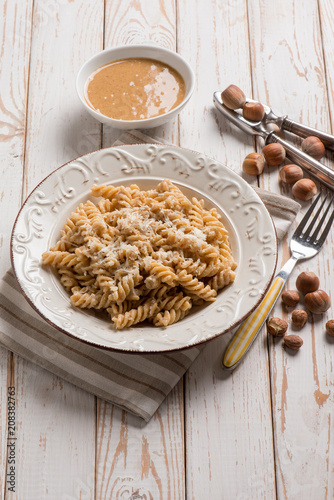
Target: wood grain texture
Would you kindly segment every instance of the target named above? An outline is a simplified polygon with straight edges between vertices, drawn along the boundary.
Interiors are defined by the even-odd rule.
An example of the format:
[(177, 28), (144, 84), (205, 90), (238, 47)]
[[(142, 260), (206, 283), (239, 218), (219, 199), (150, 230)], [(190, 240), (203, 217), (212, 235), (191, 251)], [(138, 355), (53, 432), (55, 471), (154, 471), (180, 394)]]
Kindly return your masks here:
[(30, 362), (14, 357), (14, 383), (17, 392), (16, 425), (17, 430), (16, 461), (16, 493), (7, 493), (5, 499), (62, 499), (83, 498), (90, 500), (94, 498), (95, 425), (95, 410), (94, 397), (64, 381)]
[[(181, 500), (185, 497), (183, 411), (183, 386), (181, 382), (167, 398), (156, 414), (146, 426), (138, 419), (104, 401), (98, 401), (96, 487), (97, 498), (101, 499), (135, 497), (140, 494), (144, 498)], [(108, 47), (150, 41), (169, 49), (175, 49), (176, 40), (175, 25), (175, 7), (174, 0), (167, 0), (153, 3), (147, 0), (139, 2), (138, 1), (106, 1), (105, 36), (105, 46)], [(177, 144), (177, 119), (167, 125), (146, 131), (149, 135), (161, 137), (168, 142)], [(103, 143), (105, 147), (111, 145), (122, 132), (103, 126)]]
[(184, 434), (182, 414), (183, 394), (183, 386), (181, 380), (164, 402), (148, 424), (144, 424), (142, 420), (102, 401), (98, 405), (98, 416), (96, 497), (101, 500), (115, 498), (136, 498), (151, 499), (170, 499), (181, 500), (185, 498), (184, 463)]
[[(176, 13), (175, 0), (164, 0), (157, 2), (152, 2), (148, 0), (143, 0), (139, 1), (133, 0), (118, 0), (116, 1), (106, 0), (105, 9), (105, 23), (104, 48), (111, 48), (122, 45), (151, 43), (170, 50), (176, 50)], [(178, 119), (176, 118), (165, 125), (144, 131), (149, 135), (157, 137), (164, 141), (175, 144), (178, 144)], [(106, 125), (105, 124), (103, 136), (103, 147), (111, 146), (118, 138), (122, 132)]]
[[(24, 180), (24, 194), (28, 193), (33, 187), (55, 168), (77, 156), (100, 146), (100, 126), (83, 111), (75, 93), (75, 74), (84, 60), (102, 47), (103, 0), (96, 2), (35, 1), (34, 5), (31, 50)], [(14, 383), (17, 393), (17, 461), (16, 468), (18, 481), (16, 492), (5, 497), (12, 499), (83, 498), (92, 499), (94, 494), (95, 434), (95, 398), (34, 365), (32, 360), (28, 362), (14, 356)]]
[(37, 182), (63, 163), (100, 147), (101, 141), (101, 125), (83, 109), (75, 90), (75, 78), (80, 67), (87, 59), (103, 48), (103, 1), (91, 2), (63, 2), (48, 1), (48, 9), (45, 13), (45, 3), (41, 1), (35, 3), (30, 73), (27, 144), (25, 186), (27, 192), (33, 188)]
[(249, 63), (247, 8), (246, 1), (239, 0), (230, 4), (218, 1), (207, 3), (197, 1), (195, 9), (192, 2), (184, 0), (178, 4), (178, 52), (186, 58), (191, 65), (196, 75), (196, 86), (194, 94), (189, 103), (180, 115), (180, 146), (200, 151), (219, 160), (240, 174), (243, 157), (253, 150), (253, 140), (227, 121), (221, 114), (217, 112), (212, 103), (213, 91), (222, 90), (232, 83), (242, 88), (247, 95), (251, 95), (251, 83)]
[(9, 238), (14, 220), (21, 203), (21, 183), (23, 172), (23, 163), (25, 148), (26, 109), (27, 99), (27, 90), (29, 67), (31, 28), (32, 2), (27, 1), (20, 9), (19, 2), (1, 0), (1, 13), (5, 22), (1, 24), (0, 30), (1, 44), (0, 73), (1, 96), (0, 101), (0, 125), (1, 159), (4, 166), (0, 188), (1, 225), (0, 240), (1, 258), (0, 256), (1, 276), (10, 265)]
[(270, 390), (268, 365), (265, 360), (266, 344), (264, 336), (259, 339), (238, 369), (232, 374), (223, 371), (221, 367), (221, 358), (228, 339), (224, 336), (213, 341), (207, 346), (203, 354), (194, 363), (188, 371), (186, 379), (186, 412), (185, 427), (186, 431), (187, 483), (187, 499), (204, 498), (239, 499), (276, 499), (270, 404)]
[[(1, 175), (0, 190), (0, 211), (1, 215), (0, 238), (0, 272), (1, 278), (10, 265), (10, 254), (9, 250), (11, 229), (21, 202), (21, 186), (25, 145), (25, 126), (30, 47), (31, 31), (32, 1), (23, 2), (1, 0), (0, 5), (0, 10), (3, 21), (0, 27), (1, 53), (0, 64), (0, 85), (1, 89), (0, 106)], [(7, 350), (0, 348), (0, 494), (2, 499), (6, 491), (7, 455), (7, 389), (11, 382), (11, 366), (12, 356)]]
[[(229, 334), (207, 346), (204, 352), (187, 372), (185, 401), (186, 407), (186, 455), (187, 499), (206, 498), (275, 498), (275, 482), (271, 420), (270, 384), (264, 337), (260, 338), (243, 363), (233, 375), (226, 375), (219, 365)], [(225, 163), (240, 174), (243, 157), (254, 149), (253, 140), (218, 116), (212, 105), (212, 93), (216, 90), (222, 90), (232, 83), (241, 87), (247, 95), (251, 95), (251, 77), (249, 55), (247, 3), (238, 1), (228, 4), (224, 2), (197, 3), (194, 10), (192, 1), (179, 2), (178, 48), (180, 53), (189, 60), (197, 76), (197, 87), (193, 98), (180, 117), (180, 145), (203, 152)], [(232, 474), (238, 480), (231, 480)], [(180, 22), (187, 18), (187, 22)]]
[[(310, 316), (310, 320), (300, 333), (305, 343), (298, 353), (282, 349), (281, 342), (270, 339), (269, 350), (273, 405), (273, 415), (278, 499), (325, 499), (333, 497), (333, 452), (331, 443), (333, 432), (333, 396), (332, 381), (329, 375), (333, 361), (332, 343), (324, 332), (325, 316)], [(255, 1), (249, 1), (250, 30), (252, 49), (253, 86), (259, 99), (271, 104), (273, 108), (287, 114), (293, 119), (320, 129), (330, 131), (326, 79), (317, 2), (282, 2), (270, 5)], [(333, 230), (320, 255), (308, 261), (301, 262), (293, 272), (286, 287), (294, 289), (296, 276), (303, 270), (312, 270), (319, 275), (322, 288), (333, 295)], [(277, 169), (273, 167), (263, 178), (263, 186), (273, 191), (280, 191)], [(283, 317), (290, 322), (291, 311), (285, 310), (279, 301), (271, 315)], [(289, 256), (288, 243), (284, 242), (278, 264), (284, 263)], [(301, 140), (287, 135), (288, 139), (300, 146)], [(291, 197), (291, 188), (282, 188), (285, 194)], [(302, 213), (310, 205), (302, 202)], [(305, 308), (302, 297), (300, 307)], [(269, 31), (268, 26), (276, 26)], [(289, 22), (290, 28), (285, 29)]]
[[(333, 39), (333, 32), (334, 12), (331, 0), (319, 0), (319, 11), (320, 33), (322, 41), (322, 45), (325, 70), (325, 74), (327, 89), (327, 94), (328, 110), (330, 115), (331, 125), (331, 132), (333, 132), (334, 126), (334, 70), (332, 62), (334, 57), (334, 49), (332, 41)], [(331, 158), (333, 161), (333, 156)]]

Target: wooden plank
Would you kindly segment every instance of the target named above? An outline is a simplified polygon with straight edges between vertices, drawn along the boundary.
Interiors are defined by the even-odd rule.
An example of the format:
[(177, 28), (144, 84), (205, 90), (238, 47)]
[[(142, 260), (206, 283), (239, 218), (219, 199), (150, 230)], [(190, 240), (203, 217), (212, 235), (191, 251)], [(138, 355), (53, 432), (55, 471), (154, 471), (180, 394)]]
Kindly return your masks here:
[(178, 5), (178, 52), (188, 60), (194, 70), (197, 81), (194, 94), (189, 103), (180, 115), (180, 145), (186, 148), (195, 149), (215, 158), (241, 174), (241, 164), (244, 157), (253, 150), (253, 139), (228, 122), (221, 114), (216, 111), (212, 103), (213, 92), (225, 89), (229, 84), (234, 84), (242, 88), (246, 95), (251, 95), (251, 83), (249, 61), (247, 14), (246, 1), (235, 2), (231, 5), (225, 2), (214, 1), (209, 5), (205, 3), (192, 4), (185, 1)]
[[(25, 125), (27, 85), (29, 62), (31, 29), (32, 1), (26, 1), (22, 6), (20, 2), (1, 0), (0, 7), (3, 21), (0, 27), (1, 50), (0, 69), (0, 85), (1, 89), (0, 108), (1, 171), (0, 198), (1, 227), (0, 232), (0, 276), (4, 274), (10, 266), (9, 237), (13, 223), (21, 202), (21, 188), (25, 140)], [(0, 485), (1, 499), (5, 493), (6, 488), (7, 460), (7, 399), (8, 393), (7, 389), (11, 384), (11, 365), (12, 355), (7, 350), (0, 348)]]
[[(220, 364), (222, 354), (230, 335), (226, 335), (207, 345), (204, 351), (189, 370), (186, 379), (186, 476), (187, 498), (276, 498), (271, 417), (270, 384), (266, 348), (263, 334), (238, 369), (231, 375), (222, 371)], [(232, 83), (242, 88), (247, 95), (251, 95), (251, 77), (249, 57), (247, 2), (195, 2), (185, 1), (179, 3), (178, 46), (179, 52), (188, 59), (197, 75), (197, 85), (194, 96), (180, 117), (180, 144), (207, 154), (221, 161), (240, 174), (242, 160), (254, 147), (252, 139), (227, 123), (214, 109), (212, 103), (212, 93), (216, 90), (222, 90)]]
[[(305, 340), (302, 348), (296, 355), (283, 349), (281, 343), (270, 339), (269, 350), (271, 373), (278, 499), (325, 499), (333, 497), (333, 452), (331, 443), (333, 430), (332, 414), (333, 408), (332, 383), (330, 373), (333, 362), (333, 352), (331, 342), (323, 331), (326, 315), (310, 317), (310, 321), (299, 334)], [(254, 93), (259, 99), (272, 104), (273, 108), (289, 114), (292, 119), (323, 130), (330, 130), (326, 81), (326, 72), (332, 70), (329, 64), (325, 72), (317, 1), (285, 2), (267, 4), (257, 1), (249, 1), (250, 32), (252, 43), (252, 61)], [(322, 288), (333, 295), (332, 263), (333, 255), (333, 231), (319, 256), (299, 264), (291, 275), (287, 287), (294, 289), (296, 276), (303, 270), (312, 270), (319, 275)], [(274, 191), (280, 191), (277, 169), (273, 167), (263, 177), (263, 186)], [(272, 314), (290, 320), (291, 311), (284, 310), (279, 301)], [(283, 264), (289, 256), (288, 244), (284, 241), (279, 262)], [(324, 16), (327, 33), (327, 47), (330, 51), (328, 40), (330, 26)], [(291, 188), (285, 188), (281, 191), (291, 197)], [(289, 136), (288, 139), (299, 145), (301, 141)], [(323, 1), (322, 6), (328, 10), (329, 4)], [(309, 203), (302, 203), (304, 212)], [(300, 307), (305, 308), (302, 298)], [(261, 37), (256, 37), (256, 33), (261, 33)], [(275, 29), (267, 28), (275, 25)]]
[[(102, 47), (103, 1), (89, 2), (41, 1), (34, 1), (33, 26), (29, 87), (24, 193), (28, 193), (40, 180), (58, 166), (78, 155), (99, 147), (101, 138), (99, 125), (83, 111), (75, 93), (75, 75), (81, 64), (90, 56)], [(17, 396), (17, 488), (15, 493), (6, 495), (10, 498), (60, 498), (64, 499), (83, 498), (90, 499), (94, 497), (95, 431), (95, 398), (34, 365), (15, 356), (14, 361), (14, 380)]]
[(149, 423), (145, 424), (141, 419), (102, 401), (98, 401), (97, 436), (97, 462), (96, 497), (100, 499), (121, 498), (165, 498), (178, 500), (185, 498), (184, 465), (184, 434), (182, 414), (183, 402), (183, 385), (181, 380), (160, 407)]
[[(152, 43), (174, 51), (176, 50), (175, 22), (175, 0), (165, 0), (153, 3), (148, 0), (132, 1), (134, 0), (118, 0), (116, 1), (106, 0), (105, 19), (105, 48), (110, 48), (123, 45), (148, 43)], [(178, 121), (177, 118), (162, 126), (144, 131), (152, 137), (161, 138), (163, 141), (175, 144), (178, 144)], [(104, 126), (103, 143), (104, 147), (111, 146), (121, 134), (122, 132), (106, 125)]]
[(39, 180), (63, 163), (100, 147), (101, 143), (101, 125), (84, 110), (76, 94), (75, 85), (76, 74), (84, 61), (103, 48), (103, 1), (100, 0), (92, 4), (86, 0), (77, 4), (73, 2), (57, 2), (53, 0), (46, 4), (42, 1), (36, 3), (34, 13), (34, 24), (35, 28), (33, 33), (30, 78), (27, 147), (25, 186), (28, 193)]
[[(185, 498), (183, 416), (183, 386), (182, 380), (170, 394), (149, 423), (145, 425), (141, 420), (103, 401), (98, 401), (97, 437), (96, 494), (99, 499), (138, 497), (147, 498), (165, 498), (179, 500)], [(105, 36), (105, 47), (134, 43), (141, 43), (150, 40), (170, 49), (175, 49), (175, 6), (174, 1), (165, 0), (158, 3), (145, 0), (139, 1), (106, 1)], [(146, 132), (152, 136), (159, 136), (172, 143), (177, 142), (177, 120), (169, 124)], [(111, 145), (121, 133), (104, 126), (104, 146)]]
[(326, 78), (327, 94), (328, 109), (330, 116), (330, 127), (327, 131), (333, 133), (334, 125), (334, 70), (331, 61), (333, 61), (334, 53), (334, 48), (332, 42), (332, 29), (334, 18), (333, 6), (331, 0), (319, 0), (320, 29), (320, 33), (322, 41), (322, 45), (325, 69), (325, 73), (324, 77)]
[(18, 7), (18, 2), (10, 2), (2, 0), (1, 5), (1, 11), (5, 21), (1, 26), (1, 65), (0, 80), (2, 89), (0, 103), (1, 123), (1, 133), (2, 180), (0, 188), (1, 220), (0, 246), (1, 250), (1, 273), (8, 269), (10, 263), (9, 248), (9, 235), (21, 202), (21, 194), (20, 185), (22, 177), (22, 167), (25, 143), (25, 126), (28, 72), (29, 64), (31, 26), (31, 16), (32, 2), (26, 2), (22, 8)]

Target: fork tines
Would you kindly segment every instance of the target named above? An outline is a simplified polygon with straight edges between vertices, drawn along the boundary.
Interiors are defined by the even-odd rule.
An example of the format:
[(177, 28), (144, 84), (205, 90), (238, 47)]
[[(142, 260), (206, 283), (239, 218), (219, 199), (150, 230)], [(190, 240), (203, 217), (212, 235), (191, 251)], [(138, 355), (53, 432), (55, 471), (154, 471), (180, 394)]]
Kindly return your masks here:
[[(331, 198), (327, 206), (322, 215), (321, 214), (329, 196), (327, 193), (314, 216), (312, 214), (316, 207), (321, 196), (322, 192), (320, 192), (308, 210), (299, 224), (293, 236), (296, 240), (300, 239), (313, 245), (319, 247), (323, 244), (328, 234), (334, 219), (334, 208), (325, 226), (326, 218), (333, 203), (334, 195)], [(312, 233), (312, 229), (313, 229), (320, 216), (322, 217)], [(322, 233), (318, 239), (318, 235), (323, 227)]]

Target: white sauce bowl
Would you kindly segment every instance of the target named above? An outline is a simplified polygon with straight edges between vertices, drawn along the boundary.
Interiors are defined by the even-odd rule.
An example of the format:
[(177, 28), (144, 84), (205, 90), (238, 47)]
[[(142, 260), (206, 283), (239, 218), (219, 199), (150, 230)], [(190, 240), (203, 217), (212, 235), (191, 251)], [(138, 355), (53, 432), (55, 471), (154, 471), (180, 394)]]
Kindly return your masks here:
[[(169, 120), (174, 118), (184, 107), (190, 98), (194, 90), (195, 82), (195, 77), (193, 71), (188, 63), (179, 54), (164, 48), (151, 44), (142, 44), (138, 45), (127, 45), (105, 50), (95, 55), (85, 62), (78, 72), (76, 83), (76, 89), (79, 97), (83, 105), (89, 113), (102, 123), (108, 124), (116, 128), (125, 130), (132, 129), (145, 129), (159, 126)], [(88, 78), (95, 70), (102, 66), (114, 61), (129, 58), (145, 58), (154, 59), (170, 66), (176, 70), (183, 78), (186, 86), (186, 92), (183, 101), (177, 106), (168, 112), (158, 116), (146, 119), (138, 120), (125, 120), (113, 119), (98, 112), (91, 108), (87, 103), (84, 94), (85, 86)]]

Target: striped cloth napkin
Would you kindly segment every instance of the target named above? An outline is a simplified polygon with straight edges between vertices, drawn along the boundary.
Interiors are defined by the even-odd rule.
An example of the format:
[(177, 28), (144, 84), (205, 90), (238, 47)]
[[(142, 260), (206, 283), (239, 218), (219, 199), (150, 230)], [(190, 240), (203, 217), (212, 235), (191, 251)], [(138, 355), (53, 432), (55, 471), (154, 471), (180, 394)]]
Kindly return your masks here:
[[(44, 321), (23, 298), (20, 289), (12, 271), (8, 271), (0, 283), (0, 345), (29, 360), (83, 389), (139, 416), (147, 422), (203, 349), (203, 345), (169, 353), (153, 354), (129, 354), (98, 349), (60, 332)], [(259, 194), (275, 217), (279, 238), (285, 233), (298, 212), (299, 205), (292, 200), (260, 190)], [(123, 133), (115, 145), (152, 142), (159, 142), (137, 131)]]

